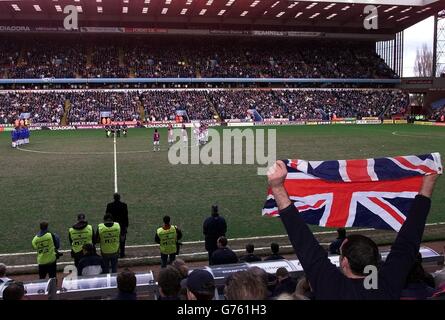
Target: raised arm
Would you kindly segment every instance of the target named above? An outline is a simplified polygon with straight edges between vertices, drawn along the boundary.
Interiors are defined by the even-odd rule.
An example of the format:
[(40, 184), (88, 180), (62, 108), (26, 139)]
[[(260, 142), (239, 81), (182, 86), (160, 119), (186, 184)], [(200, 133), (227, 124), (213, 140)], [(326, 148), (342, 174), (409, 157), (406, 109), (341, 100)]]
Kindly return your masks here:
[(437, 177), (437, 175), (428, 175), (423, 178), (423, 183), (419, 192), (414, 201), (407, 218), (401, 228), (386, 260), (380, 271), (380, 278), (388, 283), (393, 292), (394, 298), (398, 299), (403, 288), (408, 274), (414, 263), (419, 249), (423, 234), (427, 217), (431, 206), (431, 198)]
[(336, 266), (330, 262), (326, 252), (320, 245), (290, 200), (286, 190), (285, 191), (284, 183), (287, 173), (286, 165), (281, 161), (277, 161), (275, 165), (269, 169), (268, 176), (269, 185), (279, 208), (281, 220), (288, 234), (291, 243), (298, 258), (317, 297), (323, 299), (330, 299), (339, 298), (337, 288), (347, 286), (346, 279)]

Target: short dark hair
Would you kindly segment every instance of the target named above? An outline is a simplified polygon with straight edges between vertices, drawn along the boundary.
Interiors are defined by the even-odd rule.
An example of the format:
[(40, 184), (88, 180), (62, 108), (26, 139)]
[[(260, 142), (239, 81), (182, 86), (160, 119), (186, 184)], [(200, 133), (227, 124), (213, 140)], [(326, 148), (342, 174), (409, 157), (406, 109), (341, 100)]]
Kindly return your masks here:
[(341, 256), (347, 258), (352, 272), (356, 275), (363, 276), (365, 267), (371, 265), (378, 267), (381, 261), (381, 257), (377, 246), (375, 242), (369, 238), (365, 236), (361, 235), (351, 235), (346, 237), (347, 241), (344, 241), (341, 250)]
[(163, 268), (159, 273), (158, 280), (158, 284), (162, 291), (165, 296), (171, 297), (178, 296), (181, 288), (180, 281), (181, 283), (181, 276), (178, 270), (171, 266), (166, 267), (168, 268)]
[(214, 204), (216, 205), (212, 205), (212, 215), (214, 216), (218, 215), (218, 205)]
[(6, 275), (7, 267), (5, 264), (1, 263), (0, 264), (0, 277), (4, 277)]
[(106, 213), (104, 216), (104, 221), (113, 221), (113, 217), (110, 213)]
[(219, 237), (217, 241), (224, 247), (226, 247), (228, 243), (228, 241), (226, 237), (224, 236), (220, 236), (222, 237)]
[(120, 291), (126, 293), (132, 293), (135, 291), (137, 282), (135, 274), (130, 270), (126, 268), (126, 269), (117, 275), (117, 286)]
[(339, 240), (340, 239), (345, 239), (346, 237), (346, 229), (344, 228), (338, 228), (337, 231)]
[(47, 230), (49, 225), (47, 221), (43, 221), (41, 222), (40, 223), (40, 230), (42, 231)]
[(170, 224), (171, 219), (170, 216), (167, 215), (163, 217), (163, 222), (166, 224)]
[(277, 269), (276, 274), (277, 277), (288, 277), (289, 275), (289, 274), (288, 270), (284, 267), (281, 267)]
[(248, 244), (247, 244), (245, 248), (246, 248), (246, 252), (250, 254), (253, 254), (254, 250), (254, 245), (250, 243)]
[(86, 218), (85, 214), (81, 213), (77, 215), (77, 220), (80, 221), (84, 221)]
[(113, 197), (115, 201), (119, 201), (121, 197), (119, 193), (114, 193)]
[(15, 300), (20, 300), (24, 297), (25, 293), (25, 289), (23, 283), (19, 282), (14, 282), (10, 284), (3, 290), (3, 300), (7, 301), (8, 300), (10, 301)]
[(275, 243), (271, 243), (271, 250), (273, 254), (278, 254), (279, 250), (279, 244), (274, 242)]

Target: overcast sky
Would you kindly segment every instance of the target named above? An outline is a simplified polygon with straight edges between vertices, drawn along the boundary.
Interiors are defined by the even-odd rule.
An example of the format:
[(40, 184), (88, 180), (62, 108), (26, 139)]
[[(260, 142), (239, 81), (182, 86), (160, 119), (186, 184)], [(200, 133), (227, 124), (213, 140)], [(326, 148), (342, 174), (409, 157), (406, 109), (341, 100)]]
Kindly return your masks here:
[(434, 27), (434, 17), (431, 17), (413, 26), (405, 31), (404, 44), (404, 65), (403, 76), (405, 77), (414, 76), (414, 63), (415, 61), (417, 48), (421, 47), (424, 42), (432, 49), (433, 45)]

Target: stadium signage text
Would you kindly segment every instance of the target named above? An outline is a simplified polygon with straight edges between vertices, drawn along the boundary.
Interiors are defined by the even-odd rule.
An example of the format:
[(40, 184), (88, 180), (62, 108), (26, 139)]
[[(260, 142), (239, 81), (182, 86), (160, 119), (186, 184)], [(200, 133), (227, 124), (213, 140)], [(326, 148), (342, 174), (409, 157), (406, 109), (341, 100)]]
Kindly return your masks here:
[(18, 32), (29, 31), (31, 30), (29, 26), (0, 26), (0, 31), (14, 32)]

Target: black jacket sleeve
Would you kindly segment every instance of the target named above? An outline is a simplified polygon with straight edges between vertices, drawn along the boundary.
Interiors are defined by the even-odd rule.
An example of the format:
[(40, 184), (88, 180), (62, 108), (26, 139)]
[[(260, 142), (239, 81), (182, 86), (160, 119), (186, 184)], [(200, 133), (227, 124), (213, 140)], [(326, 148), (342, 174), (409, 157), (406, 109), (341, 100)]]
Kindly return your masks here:
[(183, 235), (182, 232), (181, 228), (180, 230), (177, 226), (175, 226), (177, 234), (177, 240), (181, 240)]
[(317, 299), (336, 299), (341, 298), (341, 292), (346, 292), (350, 289), (348, 284), (348, 280), (334, 264), (332, 264), (327, 255), (327, 253), (320, 245), (310, 230), (293, 204), (280, 212), (280, 217), (288, 234), (290, 241), (299, 260), (313, 289)]
[(418, 253), (424, 230), (426, 221), (431, 205), (431, 200), (421, 195), (417, 195), (406, 220), (402, 226), (387, 258), (380, 270), (380, 281), (384, 281), (388, 284), (387, 286), (393, 290), (392, 295), (395, 299), (399, 299), (401, 290), (403, 289), (407, 276), (415, 261)]
[(126, 203), (123, 203), (122, 214), (122, 225), (126, 230), (129, 226), (128, 211), (128, 207)]
[(204, 235), (208, 235), (208, 219), (206, 219), (203, 224), (203, 233)]
[(159, 244), (160, 244), (160, 239), (157, 233), (155, 235), (155, 242)]

